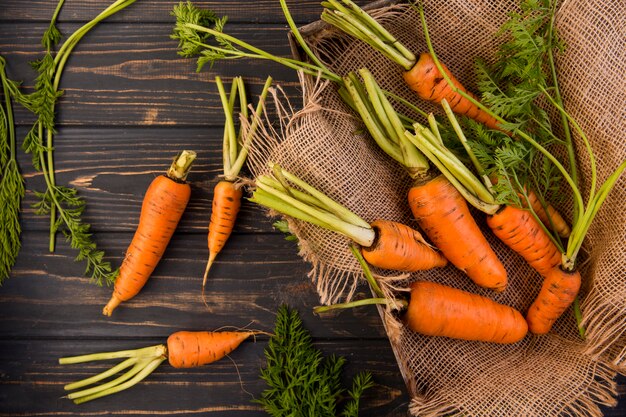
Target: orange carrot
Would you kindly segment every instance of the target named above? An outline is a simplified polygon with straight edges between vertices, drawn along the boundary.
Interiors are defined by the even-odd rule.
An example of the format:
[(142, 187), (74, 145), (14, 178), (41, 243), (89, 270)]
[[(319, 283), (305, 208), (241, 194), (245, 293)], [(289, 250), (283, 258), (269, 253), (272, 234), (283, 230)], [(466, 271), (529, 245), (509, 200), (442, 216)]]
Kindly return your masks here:
[(445, 177), (439, 176), (424, 184), (412, 187), (409, 191), (408, 198), (411, 209), (422, 230), (452, 264), (463, 271), (479, 286), (493, 289), (499, 292), (504, 290), (507, 284), (507, 274), (502, 264), (478, 227), (470, 213), (466, 201), (455, 188)]
[[(425, 100), (439, 103), (445, 98), (455, 113), (464, 115), (482, 123), (492, 129), (499, 129), (497, 120), (488, 113), (478, 107), (467, 98), (454, 91), (445, 79), (437, 67), (432, 57), (429, 53), (422, 53), (419, 59), (411, 69), (403, 73), (403, 77), (408, 86), (419, 95), (419, 97)], [(478, 100), (474, 94), (466, 90), (464, 86), (455, 78), (446, 66), (442, 63), (442, 67), (456, 88)]]
[(493, 215), (487, 216), (487, 223), (496, 236), (504, 243), (517, 253), (521, 255), (529, 264), (543, 276), (545, 275), (561, 263), (561, 253), (529, 211), (509, 206), (503, 206)]
[(211, 217), (208, 229), (208, 240), (209, 258), (204, 275), (202, 286), (204, 290), (209, 271), (217, 255), (222, 249), (232, 232), (241, 204), (242, 194), (242, 190), (232, 182), (225, 180), (218, 182), (214, 188)]
[[(541, 221), (548, 229), (552, 229), (554, 227), (559, 236), (565, 238), (569, 237), (571, 230), (567, 223), (556, 209), (550, 204), (548, 204), (545, 210), (535, 192), (531, 190), (527, 192), (528, 202)], [(520, 199), (525, 207), (527, 202), (525, 198)]]
[(362, 248), (363, 257), (372, 265), (385, 269), (392, 269), (410, 272), (444, 266), (448, 263), (447, 259), (438, 252), (434, 251), (424, 239), (419, 232), (403, 224), (382, 220), (376, 220), (370, 224), (377, 234), (372, 246)]
[(191, 332), (187, 331), (181, 331), (173, 334), (168, 337), (167, 342), (168, 360), (171, 366), (178, 368), (188, 368), (200, 366), (214, 362), (226, 356), (234, 350), (246, 339), (250, 336), (257, 333), (250, 331)]
[(545, 334), (549, 332), (553, 324), (574, 301), (577, 295), (581, 285), (581, 277), (579, 271), (565, 271), (560, 267), (556, 267), (548, 271), (544, 276), (544, 280), (539, 294), (532, 304), (527, 312), (526, 319), (528, 323), (530, 331), (535, 334)]
[[(125, 359), (117, 365), (97, 375), (65, 385), (64, 389), (71, 392), (66, 397), (78, 404), (116, 393), (131, 387), (145, 378), (167, 359), (174, 368), (187, 368), (199, 366), (217, 361), (227, 355), (235, 349), (246, 339), (252, 335), (266, 333), (259, 331), (192, 332), (181, 331), (170, 335), (167, 341), (167, 345), (161, 344), (137, 349), (112, 352), (104, 352), (58, 359), (60, 364), (74, 364), (100, 360)], [(114, 379), (95, 385), (122, 371), (126, 371)], [(92, 387), (75, 391), (88, 386)]]
[(524, 338), (528, 330), (528, 326), (522, 315), (518, 311), (511, 307), (497, 303), (491, 299), (432, 282), (417, 281), (411, 285), (411, 292), (409, 306), (403, 318), (408, 328), (418, 333), (430, 336), (444, 336), (452, 338), (490, 342), (506, 344), (515, 343)]
[(121, 266), (116, 280), (112, 297), (103, 310), (103, 315), (110, 316), (115, 308), (123, 301), (127, 301), (137, 295), (151, 275), (163, 254), (189, 201), (191, 190), (185, 179), (196, 156), (195, 152), (189, 151), (183, 151), (178, 154), (167, 173), (154, 179), (150, 185), (144, 197), (138, 226)]

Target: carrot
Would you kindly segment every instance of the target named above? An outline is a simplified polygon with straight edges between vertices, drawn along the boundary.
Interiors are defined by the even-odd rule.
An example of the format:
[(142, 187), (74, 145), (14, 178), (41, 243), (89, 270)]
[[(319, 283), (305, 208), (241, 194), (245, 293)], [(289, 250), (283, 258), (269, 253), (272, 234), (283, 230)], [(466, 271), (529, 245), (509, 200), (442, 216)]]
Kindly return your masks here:
[(426, 243), (419, 233), (404, 225), (386, 220), (376, 220), (370, 224), (354, 213), (299, 178), (275, 164), (270, 163), (273, 175), (261, 175), (255, 180), (256, 188), (250, 201), (254, 202), (283, 214), (344, 235), (360, 246), (364, 257), (375, 266), (386, 269), (392, 269), (410, 272), (444, 266), (447, 264), (447, 260)]
[(144, 197), (138, 226), (123, 261), (116, 279), (112, 297), (103, 310), (103, 315), (110, 316), (115, 308), (123, 301), (127, 301), (136, 296), (148, 280), (162, 256), (173, 234), (190, 198), (191, 189), (185, 180), (197, 153), (192, 151), (183, 151), (177, 155), (167, 173), (154, 179), (150, 185)]
[(506, 271), (475, 222), (463, 197), (445, 177), (439, 176), (422, 185), (411, 187), (408, 195), (409, 205), (420, 227), (429, 238), (456, 267), (464, 271), (477, 285), (503, 292), (507, 284), (507, 275)]
[(528, 264), (536, 270), (543, 276), (549, 272), (561, 263), (561, 253), (551, 240), (547, 234), (528, 210), (519, 209), (512, 206), (502, 206), (496, 213), (487, 217), (487, 223), (496, 236), (504, 243), (526, 260)]
[(567, 271), (559, 267), (554, 267), (544, 275), (544, 280), (540, 292), (528, 310), (526, 317), (530, 331), (535, 334), (545, 334), (549, 332), (553, 324), (574, 301), (577, 295), (581, 285), (581, 277), (579, 271)]
[(416, 271), (430, 269), (434, 267), (442, 267), (448, 264), (447, 259), (438, 252), (432, 250), (419, 232), (403, 224), (382, 220), (376, 220), (370, 224), (377, 234), (372, 246), (362, 248), (362, 254), (369, 263), (383, 269), (394, 269), (404, 271)]
[(373, 304), (384, 304), (390, 309), (400, 310), (403, 323), (410, 329), (418, 333), (429, 336), (443, 336), (453, 338), (506, 344), (515, 343), (524, 338), (528, 330), (528, 325), (525, 319), (516, 309), (498, 303), (488, 298), (433, 282), (416, 281), (410, 285), (410, 301), (402, 298), (389, 300), (374, 278), (368, 265), (359, 257), (359, 253), (353, 251), (363, 269), (364, 275), (376, 297), (325, 306), (314, 307), (315, 314)]
[[(74, 364), (94, 361), (126, 358), (121, 363), (99, 374), (64, 386), (65, 391), (74, 391), (66, 397), (78, 404), (116, 393), (131, 387), (145, 378), (167, 359), (174, 368), (191, 368), (217, 361), (227, 355), (239, 346), (244, 340), (253, 335), (267, 333), (258, 331), (190, 332), (186, 331), (180, 331), (169, 336), (167, 343), (138, 349), (112, 352), (105, 352), (58, 359), (60, 364)], [(122, 375), (110, 381), (95, 385), (129, 368)], [(73, 390), (90, 386), (94, 386), (78, 391)]]
[(220, 77), (216, 77), (215, 81), (218, 89), (225, 115), (223, 150), (223, 165), (224, 179), (218, 182), (214, 188), (211, 217), (208, 229), (208, 243), (209, 255), (202, 283), (202, 295), (204, 300), (204, 291), (209, 272), (217, 256), (221, 252), (232, 232), (241, 205), (242, 191), (235, 181), (247, 157), (250, 144), (263, 109), (263, 104), (273, 79), (268, 77), (263, 88), (248, 131), (245, 138), (242, 129), (236, 132), (234, 117), (236, 100), (239, 99), (239, 108), (241, 117), (248, 119), (249, 115), (244, 83), (242, 77), (234, 77), (232, 85), (230, 95), (227, 95)]
[(525, 207), (530, 203), (530, 206), (544, 225), (549, 229), (553, 228), (561, 238), (567, 238), (571, 233), (570, 227), (561, 215), (551, 204), (547, 204), (545, 210), (535, 191), (530, 190), (527, 193), (528, 202), (525, 198), (520, 199)]
[(527, 324), (523, 316), (518, 311), (511, 307), (497, 303), (491, 299), (432, 282), (417, 281), (411, 285), (411, 292), (409, 305), (403, 319), (408, 328), (418, 333), (431, 336), (444, 336), (458, 339), (482, 341), (506, 344), (515, 343), (524, 338), (528, 330)]
[(477, 97), (466, 89), (452, 74), (446, 66), (442, 63), (442, 67), (456, 89), (453, 89), (443, 76), (437, 67), (432, 57), (429, 53), (422, 53), (416, 63), (410, 70), (403, 73), (403, 77), (408, 86), (422, 99), (436, 103), (440, 103), (443, 99), (447, 100), (450, 106), (455, 113), (467, 116), (479, 122), (492, 129), (499, 129), (498, 122), (492, 115), (481, 109), (474, 103), (466, 97), (457, 91), (461, 91), (478, 101)]
[(175, 368), (188, 368), (200, 366), (214, 362), (226, 356), (234, 350), (246, 339), (250, 336), (257, 333), (249, 331), (191, 332), (187, 331), (180, 331), (169, 336), (167, 340), (168, 358), (169, 364)]

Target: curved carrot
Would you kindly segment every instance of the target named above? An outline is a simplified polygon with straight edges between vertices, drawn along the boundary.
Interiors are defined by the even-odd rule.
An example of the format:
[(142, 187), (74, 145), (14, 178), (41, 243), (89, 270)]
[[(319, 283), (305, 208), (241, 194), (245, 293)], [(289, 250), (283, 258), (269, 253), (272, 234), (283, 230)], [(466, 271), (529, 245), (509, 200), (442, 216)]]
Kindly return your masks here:
[(579, 271), (565, 271), (559, 267), (555, 267), (546, 273), (540, 292), (529, 309), (526, 318), (531, 332), (535, 334), (545, 334), (549, 332), (553, 324), (574, 301), (577, 295), (581, 285), (581, 277)]
[(445, 177), (439, 176), (424, 184), (412, 187), (409, 191), (408, 198), (411, 209), (422, 230), (451, 263), (463, 271), (479, 286), (493, 289), (499, 292), (504, 290), (507, 284), (507, 272), (475, 222), (469, 211), (466, 201), (456, 189)]
[[(403, 73), (403, 77), (408, 86), (423, 99), (432, 102), (439, 103), (445, 98), (455, 113), (464, 115), (482, 123), (492, 129), (497, 129), (502, 130), (498, 126), (498, 121), (488, 113), (478, 107), (468, 99), (452, 89), (438, 69), (432, 57), (429, 53), (422, 53), (413, 67), (409, 70)], [(466, 90), (463, 86), (452, 74), (446, 66), (442, 63), (442, 67), (456, 88), (478, 100), (474, 94)]]
[(168, 360), (171, 366), (178, 368), (189, 368), (204, 365), (219, 360), (233, 351), (246, 339), (256, 333), (251, 331), (199, 332), (180, 331), (173, 334), (168, 337), (167, 342)]
[(502, 206), (495, 215), (487, 216), (487, 223), (497, 237), (510, 248), (523, 257), (528, 263), (532, 267), (542, 275), (546, 274), (561, 263), (561, 253), (529, 211), (510, 206)]
[(404, 316), (404, 320), (408, 328), (418, 333), (430, 336), (443, 336), (452, 338), (490, 342), (506, 344), (515, 343), (524, 338), (528, 330), (528, 326), (523, 316), (518, 311), (511, 307), (497, 303), (491, 299), (432, 282), (417, 281), (411, 285), (411, 291), (410, 300), (407, 311)]
[(419, 232), (403, 224), (384, 220), (376, 220), (370, 224), (376, 233), (376, 237), (372, 245), (361, 249), (363, 256), (370, 264), (385, 269), (392, 269), (411, 272), (445, 266), (448, 262), (446, 258), (432, 248), (423, 238)]
[(121, 266), (115, 284), (112, 297), (103, 310), (103, 315), (110, 316), (115, 308), (123, 301), (127, 301), (137, 295), (152, 273), (160, 260), (173, 234), (189, 200), (191, 191), (189, 184), (185, 183), (185, 179), (196, 156), (195, 152), (189, 151), (183, 151), (175, 159), (167, 174), (155, 178), (150, 185), (144, 197), (138, 226)]
[[(528, 202), (541, 221), (548, 229), (552, 229), (554, 227), (559, 236), (565, 238), (569, 237), (571, 230), (568, 224), (557, 210), (550, 204), (548, 204), (545, 210), (535, 192), (529, 190), (527, 192)], [(527, 202), (525, 198), (521, 198), (522, 202), (525, 206)]]
[(242, 190), (232, 182), (225, 180), (218, 182), (214, 188), (214, 192), (210, 222), (208, 229), (208, 240), (209, 258), (204, 275), (202, 286), (204, 290), (209, 271), (217, 255), (221, 251), (232, 232), (241, 204)]

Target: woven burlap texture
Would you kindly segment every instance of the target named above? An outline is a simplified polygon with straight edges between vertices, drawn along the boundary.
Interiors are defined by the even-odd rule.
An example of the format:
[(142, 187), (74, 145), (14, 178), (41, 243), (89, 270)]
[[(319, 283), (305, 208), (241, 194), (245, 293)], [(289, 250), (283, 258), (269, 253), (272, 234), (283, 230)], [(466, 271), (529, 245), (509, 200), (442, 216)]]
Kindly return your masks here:
[[(583, 320), (587, 333), (584, 343), (579, 337), (571, 311), (566, 313), (546, 336), (527, 336), (522, 342), (508, 346), (417, 335), (407, 329), (392, 314), (384, 314), (386, 328), (412, 399), (409, 410), (415, 416), (601, 416), (598, 404), (615, 405), (615, 372), (624, 372), (626, 352), (626, 206), (626, 179), (621, 177), (588, 232), (579, 267), (584, 281), (581, 293)], [(411, 216), (406, 197), (412, 182), (400, 166), (379, 150), (356, 116), (342, 103), (335, 85), (302, 77), (303, 102), (296, 112), (278, 90), (273, 93), (280, 121), (264, 119), (251, 150), (249, 164), (253, 177), (267, 172), (267, 161), (277, 162), (369, 221), (381, 218), (417, 226)], [(626, 3), (620, 0), (568, 0), (559, 5), (556, 25), (568, 49), (556, 58), (560, 85), (566, 107), (588, 135), (596, 157), (600, 183), (626, 158), (626, 75), (626, 23)], [(438, 55), (467, 87), (474, 90), (473, 65), (476, 57), (491, 61), (499, 41), (494, 34), (518, 3), (512, 0), (426, 0), (425, 9), (431, 37)], [(360, 267), (348, 249), (348, 241), (337, 234), (288, 218), (292, 232), (299, 238), (301, 256), (312, 265), (311, 275), (323, 303), (351, 300), (361, 279)], [(509, 273), (509, 288), (500, 295), (476, 287), (464, 274), (452, 267), (402, 276), (382, 271), (375, 271), (387, 288), (403, 289), (412, 280), (431, 280), (484, 295), (525, 312), (540, 289), (541, 277), (487, 231), (482, 213), (472, 212)], [(334, 71), (341, 74), (367, 66), (382, 86), (428, 110), (439, 110), (419, 100), (403, 83), (401, 69), (367, 46), (327, 27), (306, 38), (318, 56)], [(417, 53), (426, 50), (417, 12), (405, 4), (374, 10), (372, 14), (404, 44)], [(579, 136), (575, 136), (584, 197), (591, 183), (590, 162)], [(568, 194), (559, 208), (564, 213), (572, 213)], [(410, 110), (397, 107), (408, 115)]]

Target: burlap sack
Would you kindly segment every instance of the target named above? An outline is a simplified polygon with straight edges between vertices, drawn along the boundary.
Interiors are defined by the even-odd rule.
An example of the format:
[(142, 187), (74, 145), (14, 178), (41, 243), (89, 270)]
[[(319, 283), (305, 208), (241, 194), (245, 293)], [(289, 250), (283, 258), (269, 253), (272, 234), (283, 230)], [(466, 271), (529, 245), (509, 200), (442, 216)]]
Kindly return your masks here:
[[(421, 336), (406, 329), (395, 315), (385, 312), (385, 325), (412, 399), (409, 412), (421, 416), (463, 415), (468, 416), (601, 416), (598, 404), (615, 405), (614, 374), (626, 371), (626, 252), (626, 178), (622, 177), (605, 203), (588, 234), (579, 267), (584, 278), (581, 300), (587, 340), (581, 341), (569, 310), (546, 336), (530, 336), (511, 346)], [(379, 150), (358, 119), (341, 101), (333, 84), (302, 78), (303, 108), (296, 113), (277, 91), (274, 96), (281, 122), (264, 120), (248, 160), (253, 176), (267, 172), (267, 161), (277, 162), (353, 210), (368, 221), (383, 218), (416, 226), (408, 208), (406, 194), (412, 183), (401, 167)], [(621, 0), (575, 0), (561, 3), (556, 25), (568, 48), (557, 60), (559, 80), (566, 106), (588, 135), (596, 156), (600, 183), (626, 158), (625, 130), (626, 76), (626, 3)], [(473, 63), (476, 56), (490, 61), (498, 44), (493, 34), (507, 18), (506, 12), (516, 8), (517, 0), (428, 0), (424, 6), (436, 52), (466, 86), (474, 90)], [(360, 268), (349, 251), (344, 237), (289, 218), (290, 227), (300, 240), (302, 257), (312, 264), (311, 276), (324, 304), (351, 299), (361, 277)], [(454, 267), (402, 276), (375, 270), (391, 295), (397, 295), (412, 279), (431, 280), (487, 296), (525, 312), (540, 288), (541, 277), (503, 245), (484, 227), (484, 214), (473, 212), (510, 275), (510, 286), (499, 295), (480, 289)], [(418, 99), (406, 88), (401, 77), (402, 70), (363, 43), (349, 39), (328, 27), (306, 36), (318, 56), (339, 75), (367, 66), (382, 86), (416, 103)], [(373, 14), (412, 51), (421, 52), (425, 47), (417, 13), (405, 4), (373, 10)], [(590, 182), (589, 160), (579, 137), (576, 139), (585, 196)], [(569, 213), (568, 197), (560, 211)], [(419, 101), (420, 106), (427, 110), (435, 108)]]

